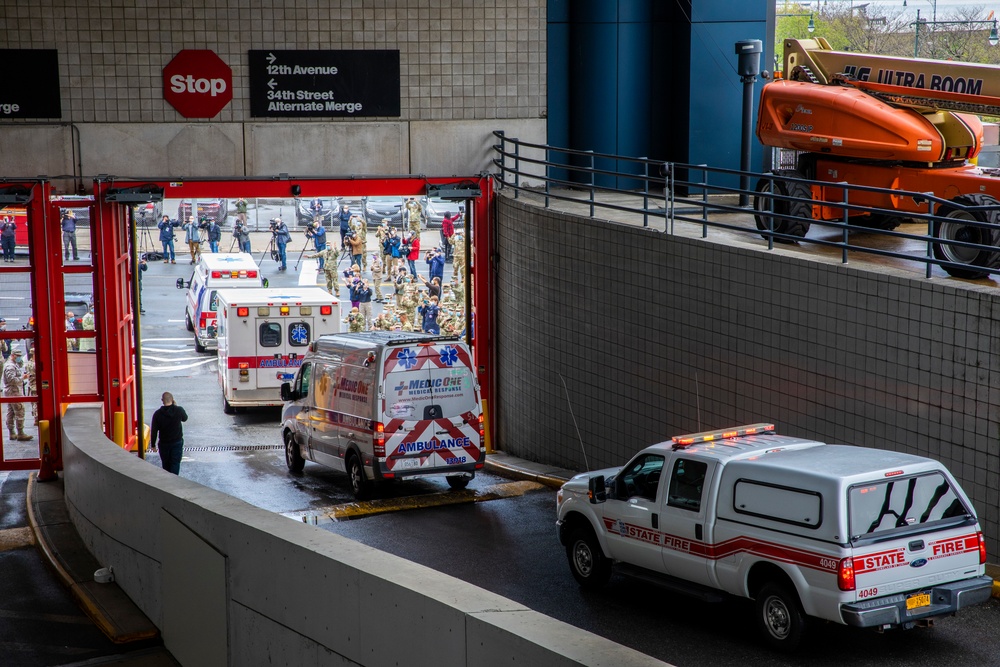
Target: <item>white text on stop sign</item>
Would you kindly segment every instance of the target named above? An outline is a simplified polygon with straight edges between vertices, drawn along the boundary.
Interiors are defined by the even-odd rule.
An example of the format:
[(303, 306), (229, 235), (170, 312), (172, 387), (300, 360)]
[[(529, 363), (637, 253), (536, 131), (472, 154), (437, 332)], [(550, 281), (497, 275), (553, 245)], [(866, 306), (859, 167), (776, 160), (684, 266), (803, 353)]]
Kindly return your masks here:
[(221, 78), (215, 78), (211, 79), (203, 78), (196, 78), (192, 75), (185, 76), (178, 74), (170, 77), (171, 91), (175, 93), (198, 93), (202, 94), (209, 93), (213, 98), (221, 93), (225, 92), (227, 85), (225, 80)]

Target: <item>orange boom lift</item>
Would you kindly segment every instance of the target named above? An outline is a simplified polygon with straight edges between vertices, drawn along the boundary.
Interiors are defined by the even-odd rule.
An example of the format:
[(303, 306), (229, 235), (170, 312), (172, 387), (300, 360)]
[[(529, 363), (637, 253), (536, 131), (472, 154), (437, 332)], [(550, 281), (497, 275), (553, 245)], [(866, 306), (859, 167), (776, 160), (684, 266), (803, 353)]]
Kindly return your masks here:
[[(980, 168), (970, 162), (981, 150), (984, 128), (977, 114), (1000, 115), (1000, 68), (985, 65), (834, 51), (824, 38), (784, 41), (785, 77), (763, 86), (756, 133), (763, 145), (800, 151), (796, 169), (780, 170), (758, 182), (754, 203), (757, 228), (804, 238), (812, 220), (843, 220), (846, 212), (851, 224), (880, 229), (893, 229), (909, 214), (934, 214), (944, 219), (932, 222), (935, 258), (964, 266), (943, 266), (953, 277), (980, 278), (1000, 266), (1000, 171)], [(898, 215), (845, 208), (843, 183), (932, 194), (955, 205), (940, 204), (930, 211), (928, 199), (862, 190), (850, 191), (850, 204), (902, 213)], [(771, 194), (814, 200), (812, 204), (771, 198)], [(813, 185), (785, 180), (781, 177), (820, 181), (831, 185)], [(967, 207), (991, 207), (971, 211)]]

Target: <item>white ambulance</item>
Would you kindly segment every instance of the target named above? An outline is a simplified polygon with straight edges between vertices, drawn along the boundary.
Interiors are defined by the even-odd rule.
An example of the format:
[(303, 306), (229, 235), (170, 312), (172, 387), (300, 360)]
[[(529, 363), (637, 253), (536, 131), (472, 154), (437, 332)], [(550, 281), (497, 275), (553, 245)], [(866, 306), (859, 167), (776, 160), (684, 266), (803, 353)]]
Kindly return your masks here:
[(625, 466), (578, 475), (565, 484), (557, 495), (557, 526), (574, 576), (583, 587), (604, 585), (614, 569), (671, 590), (713, 601), (729, 595), (755, 600), (757, 624), (765, 640), (776, 648), (790, 650), (800, 643), (808, 617), (876, 631), (923, 626), (990, 599), (993, 581), (985, 574), (985, 541), (973, 506), (954, 477), (938, 461), (893, 451), (832, 444), (774, 434), (771, 424), (757, 424), (720, 431), (679, 436), (640, 451)]
[(217, 348), (216, 336), (217, 332), (216, 311), (217, 290), (224, 288), (255, 288), (266, 287), (267, 283), (252, 256), (247, 253), (213, 253), (200, 255), (190, 280), (178, 279), (176, 285), (178, 289), (187, 289), (185, 313), (185, 322), (187, 330), (194, 333), (195, 348), (198, 353)]
[(282, 397), (287, 400), (282, 415), (282, 432), (288, 468), (295, 473), (302, 470), (306, 459), (348, 473), (355, 497), (366, 498), (373, 486), (387, 481), (443, 475), (454, 490), (464, 488), (485, 463), (480, 391), (468, 347), (456, 337), (394, 331), (373, 331), (323, 336), (313, 343), (292, 384), (282, 386)]
[(324, 289), (317, 287), (294, 287), (290, 288), (217, 289), (219, 380), (223, 394), (223, 410), (229, 415), (238, 407), (279, 406), (283, 404), (280, 394), (281, 383), (292, 381), (310, 344), (321, 335), (340, 332), (342, 328), (338, 300)]

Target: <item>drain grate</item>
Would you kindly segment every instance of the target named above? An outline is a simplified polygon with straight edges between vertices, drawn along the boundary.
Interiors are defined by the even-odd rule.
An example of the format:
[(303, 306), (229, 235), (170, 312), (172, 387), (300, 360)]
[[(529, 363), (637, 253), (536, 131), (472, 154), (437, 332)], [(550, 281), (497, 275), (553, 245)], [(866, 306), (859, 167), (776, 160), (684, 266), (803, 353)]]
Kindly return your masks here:
[(269, 444), (267, 445), (235, 445), (217, 446), (195, 447), (188, 447), (186, 446), (182, 449), (186, 452), (223, 452), (246, 451), (257, 451), (280, 450), (284, 449), (283, 445), (277, 445)]

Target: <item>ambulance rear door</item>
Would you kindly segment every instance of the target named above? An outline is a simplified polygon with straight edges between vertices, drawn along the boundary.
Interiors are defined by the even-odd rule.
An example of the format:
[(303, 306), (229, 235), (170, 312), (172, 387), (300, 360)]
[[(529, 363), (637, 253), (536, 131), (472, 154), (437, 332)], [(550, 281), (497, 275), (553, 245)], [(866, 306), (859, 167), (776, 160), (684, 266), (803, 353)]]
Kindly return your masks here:
[(398, 477), (475, 471), (484, 451), (480, 436), (480, 407), (479, 390), (467, 346), (457, 341), (436, 340), (432, 342), (403, 344), (389, 348), (384, 361), (382, 416), (384, 427), (386, 459), (382, 472)]
[(851, 540), (857, 600), (913, 591), (907, 600), (908, 609), (914, 610), (931, 605), (928, 589), (937, 584), (965, 579), (981, 574), (981, 536), (976, 517), (965, 494), (951, 476), (942, 469), (916, 474), (891, 476), (852, 486), (848, 489)]

